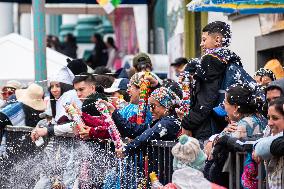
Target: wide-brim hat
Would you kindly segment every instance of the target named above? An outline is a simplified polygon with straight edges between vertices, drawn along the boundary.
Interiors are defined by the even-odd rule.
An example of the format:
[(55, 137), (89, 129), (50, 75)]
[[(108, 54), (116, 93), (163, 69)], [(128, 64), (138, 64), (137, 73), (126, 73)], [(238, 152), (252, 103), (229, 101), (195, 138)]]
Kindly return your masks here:
[(8, 88), (19, 89), (23, 86), (22, 85), (19, 81), (15, 80), (11, 80), (7, 82), (3, 87), (4, 88)]
[(43, 99), (44, 93), (43, 88), (40, 86), (34, 83), (30, 85), (29, 86), (27, 89), (19, 89), (15, 92), (17, 100), (30, 107), (36, 110), (43, 111), (46, 109), (46, 106)]

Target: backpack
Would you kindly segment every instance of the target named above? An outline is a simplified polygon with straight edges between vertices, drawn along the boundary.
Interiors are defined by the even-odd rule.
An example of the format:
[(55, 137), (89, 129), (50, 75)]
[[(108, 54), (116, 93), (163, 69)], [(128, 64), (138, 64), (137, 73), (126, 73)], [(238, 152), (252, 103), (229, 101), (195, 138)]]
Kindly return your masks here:
[(255, 92), (255, 94), (259, 95), (262, 93), (263, 93), (260, 88), (257, 84), (255, 80), (245, 71), (242, 65), (236, 62), (228, 62), (225, 72), (224, 77), (219, 92), (220, 96), (219, 94), (218, 104), (224, 103), (223, 102), (225, 98), (225, 93), (228, 88), (233, 85), (239, 84), (243, 84), (248, 86), (254, 90)]

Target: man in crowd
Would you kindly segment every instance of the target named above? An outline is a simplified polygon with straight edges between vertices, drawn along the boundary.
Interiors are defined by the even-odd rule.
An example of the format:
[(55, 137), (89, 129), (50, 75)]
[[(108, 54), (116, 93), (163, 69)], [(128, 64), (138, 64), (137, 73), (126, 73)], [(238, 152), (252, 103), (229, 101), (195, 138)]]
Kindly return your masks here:
[(218, 106), (219, 91), (221, 87), (222, 82), (226, 69), (226, 64), (234, 60), (240, 60), (240, 58), (234, 53), (226, 48), (229, 44), (231, 39), (231, 35), (230, 26), (225, 23), (220, 21), (216, 21), (208, 24), (203, 29), (201, 44), (200, 45), (204, 51), (205, 55), (201, 57), (200, 65), (197, 69), (194, 77), (196, 81), (195, 83), (195, 87), (193, 90), (193, 94), (191, 98), (191, 108), (189, 114), (183, 117), (182, 124), (183, 132), (187, 134), (192, 134), (192, 136), (198, 139), (202, 143), (208, 139), (214, 133), (212, 128), (216, 127), (217, 123), (213, 116), (213, 108)]
[(284, 95), (284, 78), (282, 79), (276, 80), (271, 82), (267, 87), (265, 90), (266, 92), (266, 99), (267, 103), (269, 103), (275, 99), (279, 97)]
[[(93, 116), (97, 116), (101, 114), (98, 111), (95, 107), (93, 103), (95, 101), (98, 99), (102, 99), (107, 100), (107, 99), (105, 95), (96, 91), (96, 88), (94, 76), (88, 73), (82, 73), (79, 75), (75, 76), (75, 78), (73, 81), (74, 89), (76, 90), (78, 97), (83, 103), (82, 108), (82, 112), (84, 112)], [(47, 128), (35, 128), (31, 135), (32, 140), (34, 141), (38, 139), (39, 137), (48, 135), (50, 136), (54, 135), (59, 136), (63, 136), (73, 134), (73, 131), (70, 125), (72, 123), (66, 123), (68, 124), (58, 125), (52, 125)]]

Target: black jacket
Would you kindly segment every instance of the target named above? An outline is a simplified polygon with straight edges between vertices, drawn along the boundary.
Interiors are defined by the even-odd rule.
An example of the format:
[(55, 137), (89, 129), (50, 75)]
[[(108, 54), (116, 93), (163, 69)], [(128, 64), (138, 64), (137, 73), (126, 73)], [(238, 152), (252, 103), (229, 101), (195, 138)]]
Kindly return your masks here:
[(180, 123), (178, 119), (177, 115), (169, 115), (153, 122), (150, 127), (152, 127), (146, 130), (142, 133), (142, 134), (138, 136), (131, 142), (125, 146), (125, 150), (124, 153), (127, 154), (132, 154), (147, 146), (148, 142), (152, 141), (153, 140), (174, 141), (177, 137), (178, 133), (180, 130)]
[(218, 144), (222, 145), (225, 148), (230, 152), (236, 153), (234, 152), (252, 152), (253, 150), (253, 146), (257, 140), (261, 138), (263, 136), (261, 135), (255, 135), (251, 137), (239, 138), (241, 139), (237, 138), (231, 137), (227, 135), (225, 135), (218, 140)]
[(222, 60), (215, 56), (211, 54), (207, 54), (202, 57), (201, 61), (201, 65), (197, 69), (196, 75), (193, 77), (196, 79), (195, 86), (193, 90), (193, 94), (191, 98), (191, 108), (188, 115), (183, 118), (182, 122), (182, 126), (184, 129), (192, 131), (193, 137), (194, 137), (200, 140), (205, 140), (209, 138), (213, 133), (211, 128), (212, 124), (216, 124), (213, 118), (213, 108), (217, 106), (219, 94), (218, 92), (221, 86), (224, 74), (226, 68), (226, 64)]
[(76, 59), (77, 57), (77, 47), (76, 43), (66, 42), (62, 44), (62, 48), (61, 53), (67, 56), (73, 58), (71, 59)]
[(149, 126), (150, 125), (145, 123), (138, 125), (140, 124), (134, 123), (132, 123), (121, 115), (119, 112), (119, 110), (115, 110), (112, 114), (112, 118), (114, 121), (116, 126), (120, 133), (122, 137), (128, 137), (132, 139), (133, 139), (140, 135), (146, 130), (147, 130)]
[(86, 61), (90, 63), (90, 67), (95, 70), (96, 67), (102, 66), (106, 66), (108, 59), (108, 55), (107, 48), (104, 43), (97, 43), (94, 48), (91, 55)]

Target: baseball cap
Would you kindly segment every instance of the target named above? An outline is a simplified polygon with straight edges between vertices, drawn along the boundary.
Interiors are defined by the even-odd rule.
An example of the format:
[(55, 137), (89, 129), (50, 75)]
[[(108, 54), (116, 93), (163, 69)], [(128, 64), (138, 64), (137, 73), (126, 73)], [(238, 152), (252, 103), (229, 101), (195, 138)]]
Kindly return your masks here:
[(177, 66), (185, 64), (189, 63), (188, 62), (188, 60), (186, 58), (182, 57), (175, 59), (173, 63), (171, 63), (171, 66)]
[(152, 63), (150, 57), (145, 53), (140, 53), (136, 55), (135, 56), (133, 59), (133, 67), (139, 70), (145, 67), (152, 67)]
[(129, 79), (125, 78), (121, 78), (119, 79), (115, 79), (111, 87), (109, 88), (104, 89), (104, 92), (108, 93), (112, 93), (120, 90), (127, 90), (127, 86), (129, 82)]

